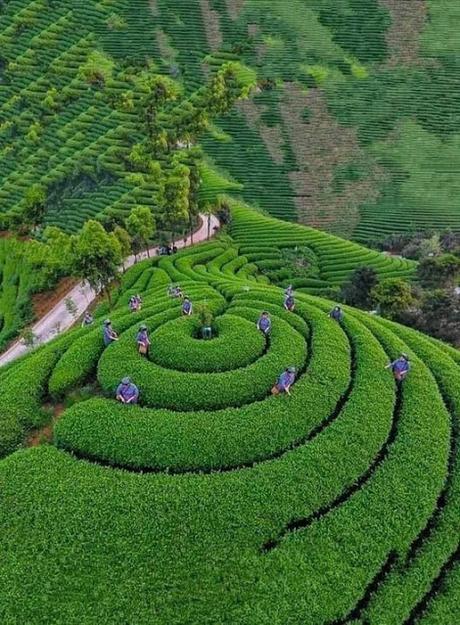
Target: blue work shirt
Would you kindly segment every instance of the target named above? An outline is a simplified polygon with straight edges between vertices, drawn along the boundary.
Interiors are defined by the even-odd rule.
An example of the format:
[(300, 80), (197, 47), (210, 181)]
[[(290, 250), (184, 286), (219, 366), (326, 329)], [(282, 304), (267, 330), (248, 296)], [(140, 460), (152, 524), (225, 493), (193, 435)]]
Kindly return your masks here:
[(139, 395), (139, 390), (135, 384), (131, 383), (129, 385), (125, 385), (121, 383), (118, 387), (116, 393), (117, 397), (120, 396), (126, 401), (133, 399), (130, 403), (137, 403)]
[(284, 371), (280, 376), (278, 380), (278, 384), (277, 385), (280, 390), (284, 390), (288, 387), (289, 387), (294, 383), (295, 379), (295, 374), (287, 371)]
[(105, 346), (107, 346), (113, 342), (113, 331), (110, 326), (104, 326), (103, 331), (103, 338)]
[(340, 321), (343, 319), (343, 311), (340, 309), (333, 309), (330, 313), (330, 317), (335, 320)]
[(271, 322), (270, 318), (262, 316), (258, 319), (257, 325), (258, 329), (264, 332), (270, 331), (271, 327)]
[(136, 343), (148, 344), (149, 342), (148, 334), (146, 330), (142, 330), (138, 332), (136, 341), (138, 342)]
[(183, 304), (182, 309), (184, 313), (188, 313), (191, 312), (192, 308), (192, 303), (189, 301), (185, 301)]
[(410, 363), (404, 359), (398, 359), (391, 363), (391, 368), (393, 372), (401, 373), (405, 373), (409, 372), (410, 368)]

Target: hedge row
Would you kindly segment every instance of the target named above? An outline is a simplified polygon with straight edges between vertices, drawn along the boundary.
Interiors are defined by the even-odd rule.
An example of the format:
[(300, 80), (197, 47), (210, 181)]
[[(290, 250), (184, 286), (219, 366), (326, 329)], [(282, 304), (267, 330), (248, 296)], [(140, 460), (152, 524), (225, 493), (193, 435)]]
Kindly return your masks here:
[(256, 329), (255, 324), (232, 315), (225, 315), (216, 319), (211, 326), (215, 337), (210, 340), (202, 340), (200, 321), (195, 317), (185, 318), (167, 323), (156, 330), (151, 336), (152, 345), (150, 351), (150, 360), (163, 368), (194, 372), (210, 372), (227, 371), (247, 366), (258, 359), (267, 347), (265, 337)]

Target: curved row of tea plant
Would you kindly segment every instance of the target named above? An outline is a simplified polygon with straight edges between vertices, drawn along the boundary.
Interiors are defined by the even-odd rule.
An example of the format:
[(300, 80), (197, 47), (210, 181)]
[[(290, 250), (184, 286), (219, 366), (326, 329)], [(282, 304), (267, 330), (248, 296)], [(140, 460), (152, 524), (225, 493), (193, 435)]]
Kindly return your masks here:
[[(245, 269), (276, 242), (271, 219), (236, 211), (233, 228), (237, 237), (247, 231), (253, 250), (249, 260), (227, 236), (168, 257), (141, 262), (125, 274), (110, 317), (121, 339), (104, 350), (101, 327), (107, 312), (105, 303), (96, 312), (95, 328), (75, 329), (0, 372), (0, 424), (2, 460), (0, 464), (0, 545), (6, 555), (0, 568), (1, 615), (4, 622), (67, 623), (121, 625), (127, 622), (172, 624), (201, 622), (255, 625), (358, 623), (435, 623), (455, 595), (460, 483), (458, 460), (459, 359), (456, 351), (403, 327), (346, 307), (342, 325), (327, 317), (331, 302), (298, 292), (294, 313), (284, 311), (282, 290), (267, 283), (267, 277)], [(53, 444), (17, 451), (29, 431), (51, 417), (44, 403), (67, 406), (54, 429)], [(113, 399), (115, 385), (127, 374), (140, 386), (140, 404), (127, 408)], [(385, 365), (403, 350), (411, 356), (412, 372), (399, 391)], [(289, 397), (269, 394), (279, 372), (293, 364), (299, 371)], [(192, 319), (180, 317), (180, 302), (166, 294), (169, 283), (179, 283), (196, 307)], [(198, 339), (198, 311), (203, 304), (213, 313), (214, 340)], [(149, 327), (152, 344), (148, 360), (136, 352), (135, 333), (142, 322)], [(274, 326), (269, 340), (259, 334), (254, 324), (262, 310), (269, 311)], [(129, 313), (128, 298), (135, 292), (143, 293), (142, 311)], [(280, 223), (277, 245), (296, 240), (284, 228)]]

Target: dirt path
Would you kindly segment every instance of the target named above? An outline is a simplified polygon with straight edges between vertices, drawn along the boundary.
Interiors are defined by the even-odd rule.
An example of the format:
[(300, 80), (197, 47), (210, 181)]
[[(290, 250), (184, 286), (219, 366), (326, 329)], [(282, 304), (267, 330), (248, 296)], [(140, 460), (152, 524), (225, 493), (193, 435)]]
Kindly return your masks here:
[[(72, 327), (75, 323), (75, 318), (79, 318), (98, 295), (86, 283), (79, 283), (62, 297), (58, 303), (43, 317), (30, 328), (37, 337), (37, 342), (41, 344), (51, 341), (58, 334)], [(208, 229), (207, 219), (206, 215), (200, 215), (200, 226), (192, 237), (187, 237), (186, 241), (180, 240), (176, 244), (179, 249), (194, 243), (198, 243), (207, 239)], [(0, 356), (0, 367), (16, 359), (27, 352), (27, 348), (22, 341), (16, 341), (5, 353)], [(124, 264), (127, 268), (147, 258), (147, 251), (136, 256), (132, 255), (126, 259)], [(70, 314), (66, 306), (66, 301), (70, 297), (76, 306), (75, 317)], [(219, 226), (219, 221), (215, 216), (211, 216), (210, 231), (212, 236), (214, 228)], [(159, 248), (155, 247), (149, 250), (151, 256), (155, 256)]]

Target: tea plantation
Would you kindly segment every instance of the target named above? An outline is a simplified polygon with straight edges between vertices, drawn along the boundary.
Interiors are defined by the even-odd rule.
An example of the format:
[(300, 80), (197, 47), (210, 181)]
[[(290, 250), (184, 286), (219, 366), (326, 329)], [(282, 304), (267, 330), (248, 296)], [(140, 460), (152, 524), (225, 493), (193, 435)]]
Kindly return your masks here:
[[(410, 2), (395, 0), (222, 0), (155, 0), (153, 7), (157, 53), (191, 85), (203, 80), (207, 66), (213, 67), (216, 56), (241, 58), (257, 70), (261, 89), (250, 102), (239, 105), (231, 115), (219, 121), (203, 143), (216, 162), (244, 185), (242, 197), (281, 218), (295, 220), (361, 241), (372, 241), (394, 232), (450, 228), (460, 231), (458, 171), (460, 160), (458, 125), (460, 112), (458, 59), (460, 50), (457, 34), (459, 7), (458, 0), (414, 0)], [(202, 64), (203, 57), (212, 53), (212, 57)]]
[[(232, 239), (223, 237), (171, 256), (144, 261), (125, 273), (111, 318), (120, 340), (103, 349), (102, 333), (105, 305), (100, 307), (93, 327), (74, 329), (0, 372), (1, 421), (0, 506), (0, 614), (2, 623), (139, 625), (192, 623), (233, 624), (453, 624), (458, 610), (460, 467), (458, 456), (458, 420), (460, 412), (460, 357), (457, 351), (406, 328), (347, 307), (341, 325), (327, 317), (332, 302), (298, 291), (293, 314), (283, 309), (283, 291), (258, 271), (277, 222), (235, 205)], [(214, 313), (214, 339), (198, 339), (199, 316), (182, 317), (180, 302), (166, 294), (169, 283), (179, 283), (196, 307), (203, 303)], [(140, 387), (140, 405), (125, 407), (114, 400), (115, 387), (126, 374)], [(411, 356), (412, 372), (398, 389), (385, 365), (403, 350)], [(20, 450), (30, 430), (47, 423), (55, 412), (53, 443)], [(299, 372), (290, 397), (269, 395), (278, 374), (292, 364)], [(296, 245), (314, 235), (300, 226), (280, 225), (277, 246)], [(141, 322), (148, 326), (152, 345), (149, 359), (137, 354), (135, 337)], [(254, 325), (262, 309), (269, 312), (274, 326), (267, 340)], [(131, 314), (127, 305), (131, 293), (143, 294), (143, 310)], [(331, 262), (326, 276), (335, 280)]]
[[(103, 265), (102, 242), (121, 226), (126, 245), (175, 241), (197, 227), (200, 213), (218, 212), (228, 224), (215, 238), (176, 253), (140, 261), (114, 281), (122, 251), (97, 284), (112, 295), (111, 305), (99, 297), (90, 326), (77, 326), (0, 369), (0, 625), (458, 625), (460, 615), (460, 351), (377, 315), (346, 306), (340, 323), (328, 316), (339, 290), (357, 267), (373, 267), (380, 278), (414, 279), (417, 263), (364, 247), (390, 233), (450, 229), (460, 233), (458, 166), (460, 162), (458, 41), (459, 4), (453, 0), (0, 0), (0, 230), (0, 351), (32, 318), (31, 296), (62, 274), (59, 255), (83, 259), (73, 277), (95, 276), (94, 257)], [(128, 375), (140, 390), (139, 404), (124, 405), (115, 399), (120, 381)], [(127, 232), (133, 209), (141, 207), (154, 222), (147, 235)], [(387, 364), (406, 353), (412, 368), (402, 384), (397, 384)], [(288, 395), (271, 393), (279, 374), (293, 366), (297, 375)], [(170, 285), (178, 285), (193, 304), (193, 315), (182, 315), (181, 300), (170, 296)], [(136, 337), (141, 325), (146, 325), (152, 345), (147, 356), (139, 354)], [(109, 316), (119, 339), (105, 347), (102, 327)], [(98, 234), (81, 241), (77, 235), (91, 218)], [(273, 324), (267, 336), (256, 327), (263, 310)], [(284, 307), (285, 288), (294, 288), (295, 310)], [(134, 294), (142, 295), (142, 309), (132, 312), (128, 304)], [(208, 316), (213, 338), (202, 339), (203, 319)], [(53, 229), (49, 248), (46, 226), (58, 226), (73, 238)]]

